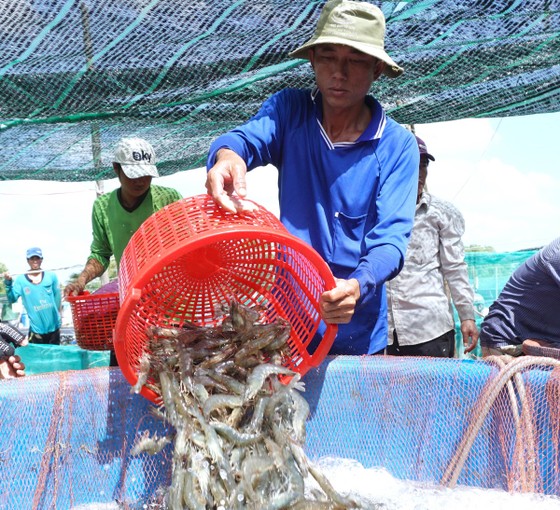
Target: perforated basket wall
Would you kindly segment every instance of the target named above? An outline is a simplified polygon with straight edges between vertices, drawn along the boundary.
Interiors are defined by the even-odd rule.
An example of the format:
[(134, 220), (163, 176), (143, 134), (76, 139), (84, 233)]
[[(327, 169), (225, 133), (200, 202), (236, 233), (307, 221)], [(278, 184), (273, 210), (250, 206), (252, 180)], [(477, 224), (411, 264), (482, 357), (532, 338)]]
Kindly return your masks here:
[[(136, 384), (138, 361), (147, 344), (146, 329), (151, 326), (180, 327), (188, 322), (204, 326), (217, 326), (221, 319), (216, 318), (216, 306), (229, 303), (232, 299), (249, 306), (255, 305), (261, 309), (264, 323), (273, 321), (279, 316), (288, 320), (292, 327), (290, 339), (291, 356), (286, 365), (302, 374), (322, 362), (333, 343), (337, 330), (336, 326), (322, 324), (318, 307), (319, 297), (326, 289), (334, 287), (334, 278), (328, 266), (313, 248), (289, 233), (274, 215), (259, 205), (254, 213), (241, 215), (227, 212), (218, 207), (208, 195), (196, 195), (171, 204), (152, 215), (132, 237), (123, 254), (119, 268), (119, 285), (122, 303), (115, 330), (115, 350), (120, 367), (129, 383)], [(141, 393), (154, 401), (156, 395), (145, 387)], [(319, 343), (313, 341), (319, 330), (325, 331)]]
[(106, 294), (85, 294), (77, 296), (69, 296), (66, 298), (71, 306), (74, 327), (77, 344), (82, 348), (88, 350), (113, 350), (113, 332), (116, 322), (119, 309), (119, 293), (108, 293)]

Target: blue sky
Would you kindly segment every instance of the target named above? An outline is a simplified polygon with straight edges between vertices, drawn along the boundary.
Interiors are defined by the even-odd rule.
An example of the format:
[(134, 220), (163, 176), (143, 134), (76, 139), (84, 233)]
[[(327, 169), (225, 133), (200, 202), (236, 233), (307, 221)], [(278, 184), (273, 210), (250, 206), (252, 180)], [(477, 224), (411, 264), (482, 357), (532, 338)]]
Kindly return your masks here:
[[(557, 135), (560, 122), (560, 113), (498, 119), (471, 119), (442, 123), (416, 125), (416, 132), (425, 141), (436, 160), (429, 168), (428, 188), (433, 194), (454, 203), (463, 213), (466, 223), (465, 244), (491, 245), (499, 252), (542, 246), (560, 235), (560, 142)], [(0, 259), (13, 274), (27, 270), (25, 251), (30, 246), (38, 244), (44, 251), (44, 268), (59, 270), (59, 276), (64, 282), (71, 273), (80, 270), (88, 257), (91, 238), (91, 209), (95, 196), (95, 183), (65, 183), (30, 181), (1, 181), (0, 186), (0, 223), (3, 232)], [(251, 172), (248, 185), (249, 197), (277, 214), (276, 171), (270, 167)], [(159, 184), (175, 187), (183, 196), (205, 193), (203, 168), (153, 180)], [(105, 192), (113, 189), (119, 184), (115, 178), (104, 182)]]
[(560, 151), (557, 132), (560, 121), (560, 113), (498, 119), (465, 120), (445, 123), (417, 126), (417, 132), (427, 143), (436, 160), (430, 167), (427, 186), (432, 193), (452, 202), (462, 211), (466, 222), (465, 244), (479, 244), (492, 246), (498, 251), (507, 251), (542, 246), (560, 235)]

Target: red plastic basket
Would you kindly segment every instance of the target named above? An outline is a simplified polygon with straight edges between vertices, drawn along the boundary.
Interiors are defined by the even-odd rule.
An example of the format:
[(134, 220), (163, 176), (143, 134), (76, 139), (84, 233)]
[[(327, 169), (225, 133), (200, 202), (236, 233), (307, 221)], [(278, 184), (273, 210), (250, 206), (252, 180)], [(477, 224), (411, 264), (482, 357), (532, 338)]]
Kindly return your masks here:
[(71, 306), (75, 335), (77, 343), (82, 349), (99, 351), (106, 350), (113, 350), (113, 331), (115, 327), (119, 309), (119, 293), (95, 294), (84, 293), (77, 296), (67, 296), (67, 300)]
[[(234, 214), (223, 210), (207, 195), (196, 195), (168, 205), (148, 218), (130, 240), (121, 259), (119, 269), (119, 286), (121, 293), (121, 305), (115, 329), (115, 350), (119, 365), (132, 386), (137, 382), (138, 361), (148, 342), (146, 331), (149, 326), (180, 327), (188, 322), (203, 326), (215, 326), (221, 321), (215, 317), (216, 304), (228, 304), (233, 299), (245, 305), (257, 305), (264, 310), (264, 322), (273, 322), (278, 316), (287, 319), (293, 328), (289, 342), (292, 354), (286, 365), (303, 374), (323, 361), (331, 347), (337, 332), (337, 325), (325, 325), (321, 320), (318, 306), (320, 294), (336, 285), (330, 268), (313, 248), (289, 233), (275, 216), (264, 208), (255, 204), (257, 210), (250, 214)], [(320, 326), (325, 329), (321, 342), (314, 347), (310, 345)], [(152, 401), (156, 401), (156, 394), (144, 386), (141, 393)]]

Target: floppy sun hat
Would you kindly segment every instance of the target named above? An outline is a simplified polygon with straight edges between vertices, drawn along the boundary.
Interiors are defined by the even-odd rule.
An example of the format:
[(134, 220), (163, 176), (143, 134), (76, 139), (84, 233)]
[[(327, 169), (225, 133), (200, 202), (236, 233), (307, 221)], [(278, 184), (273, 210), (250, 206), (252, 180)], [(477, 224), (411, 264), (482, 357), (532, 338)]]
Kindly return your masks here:
[(123, 171), (128, 178), (134, 179), (146, 176), (155, 177), (159, 177), (159, 173), (155, 164), (156, 160), (154, 149), (148, 142), (140, 138), (124, 138), (120, 140), (114, 155), (113, 162), (120, 164)]
[(308, 49), (319, 44), (340, 44), (349, 46), (364, 53), (377, 58), (386, 63), (383, 73), (391, 78), (399, 76), (404, 70), (394, 62), (384, 49), (385, 17), (379, 8), (369, 3), (344, 0), (332, 0), (326, 3), (320, 15), (314, 35), (304, 44), (289, 54), (291, 57), (308, 59)]

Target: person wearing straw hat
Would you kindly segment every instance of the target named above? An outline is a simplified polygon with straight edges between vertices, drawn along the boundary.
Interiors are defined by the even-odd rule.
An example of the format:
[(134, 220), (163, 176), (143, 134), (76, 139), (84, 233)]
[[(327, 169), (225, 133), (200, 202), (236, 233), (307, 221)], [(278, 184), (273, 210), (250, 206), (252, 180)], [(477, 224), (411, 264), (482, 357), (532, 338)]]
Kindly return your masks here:
[(248, 122), (217, 138), (211, 145), (207, 161), (206, 188), (217, 204), (229, 211), (240, 212), (248, 209), (245, 173), (256, 167), (272, 164), (278, 168), (280, 219), (289, 231), (314, 247), (329, 265), (336, 279), (336, 287), (323, 293), (320, 302), (324, 322), (339, 324), (338, 333), (330, 354), (373, 354), (383, 352), (387, 342), (387, 322), (384, 283), (398, 273), (402, 267), (414, 216), (419, 160), (418, 148), (413, 134), (387, 116), (379, 102), (368, 93), (373, 83), (381, 77), (396, 78), (404, 71), (384, 50), (385, 19), (380, 9), (370, 3), (341, 0), (331, 0), (324, 5), (313, 36), (289, 56), (309, 60), (315, 76), (316, 85), (312, 90), (286, 89), (271, 96)]
[(20, 298), (29, 318), (29, 328), (28, 337), (30, 343), (60, 345), (61, 309), (61, 294), (57, 275), (52, 271), (42, 270), (43, 253), (40, 247), (30, 247), (26, 253), (26, 258), (30, 268), (25, 274), (18, 275), (14, 280), (8, 272), (4, 273), (4, 280), (8, 301), (13, 304)]
[(182, 198), (178, 191), (167, 187), (152, 185), (152, 178), (159, 177), (154, 149), (150, 143), (143, 139), (135, 137), (122, 138), (117, 145), (113, 160), (113, 168), (120, 182), (121, 186), (110, 193), (102, 195), (96, 199), (93, 205), (92, 217), (93, 237), (90, 254), (83, 270), (74, 281), (69, 283), (64, 290), (64, 296), (81, 294), (88, 283), (105, 272), (113, 255), (118, 267), (125, 248), (132, 236), (145, 220), (161, 208)]

